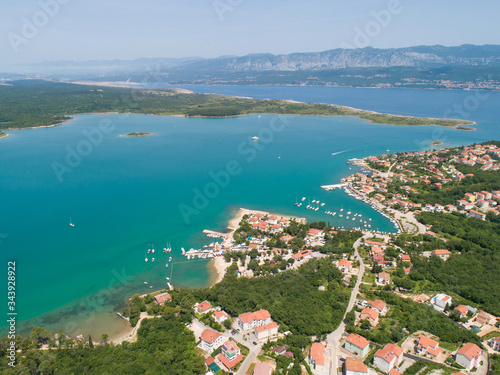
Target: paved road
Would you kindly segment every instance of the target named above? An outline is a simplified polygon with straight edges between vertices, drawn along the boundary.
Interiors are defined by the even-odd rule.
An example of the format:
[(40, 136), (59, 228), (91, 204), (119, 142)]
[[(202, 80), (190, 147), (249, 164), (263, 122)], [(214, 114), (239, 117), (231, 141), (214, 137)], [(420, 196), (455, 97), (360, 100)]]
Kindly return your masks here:
[[(327, 336), (327, 341), (331, 351), (330, 375), (337, 375), (338, 361), (338, 352), (340, 339), (345, 330), (345, 314), (343, 319), (338, 328)], [(364, 274), (365, 268), (363, 260), (360, 256), (358, 250), (362, 240), (362, 238), (366, 238), (373, 235), (368, 233), (363, 236), (356, 241), (353, 246), (355, 250), (355, 259), (360, 261), (360, 266), (358, 274), (358, 278), (356, 284), (351, 293), (350, 299), (346, 310), (346, 314), (351, 311), (354, 306), (356, 299), (362, 280)]]

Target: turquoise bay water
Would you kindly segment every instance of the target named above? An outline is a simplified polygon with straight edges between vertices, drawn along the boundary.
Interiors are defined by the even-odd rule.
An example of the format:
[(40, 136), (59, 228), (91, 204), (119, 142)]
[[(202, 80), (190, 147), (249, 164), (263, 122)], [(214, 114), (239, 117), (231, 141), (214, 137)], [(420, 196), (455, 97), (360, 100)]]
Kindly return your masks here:
[[(204, 228), (223, 229), (236, 209), (244, 207), (304, 217), (310, 220), (325, 220), (336, 226), (358, 226), (358, 223), (295, 207), (295, 200), (304, 196), (321, 200), (336, 212), (341, 207), (372, 218), (372, 227), (387, 231), (394, 230), (389, 221), (371, 210), (369, 206), (348, 196), (341, 191), (327, 192), (321, 190), (319, 185), (336, 183), (343, 177), (355, 171), (345, 163), (349, 158), (426, 148), (437, 137), (450, 146), (498, 138), (498, 93), (492, 93), (469, 117), (479, 122), (477, 131), (469, 132), (433, 127), (402, 127), (372, 124), (353, 118), (332, 118), (312, 116), (294, 116), (254, 115), (223, 119), (209, 119), (110, 114), (78, 116), (73, 120), (58, 127), (10, 131), (10, 136), (0, 141), (0, 190), (3, 200), (0, 222), (0, 244), (2, 264), (15, 259), (17, 266), (17, 305), (19, 328), (40, 325), (55, 329), (60, 327), (75, 334), (112, 334), (125, 325), (116, 315), (130, 295), (163, 288), (171, 275), (173, 284), (183, 287), (206, 286), (211, 277), (207, 261), (185, 262), (179, 248), (199, 247), (210, 242), (201, 232)], [(365, 99), (368, 109), (388, 111), (383, 103), (389, 102), (405, 115), (421, 109), (423, 115), (437, 117), (454, 103), (463, 103), (471, 92), (405, 90), (404, 94), (389, 90), (364, 90), (359, 94), (366, 98), (372, 93), (372, 101)], [(238, 173), (202, 207), (186, 221), (179, 209), (179, 204), (193, 205), (194, 190), (213, 189), (213, 175), (225, 170), (229, 162), (237, 163)], [(285, 98), (308, 101), (339, 102), (337, 96), (353, 96), (349, 89), (332, 92), (305, 88), (301, 99), (299, 89), (268, 88), (268, 97), (281, 94)], [(104, 119), (112, 130), (94, 139), (95, 145), (87, 143), (86, 131), (96, 132)], [(143, 262), (150, 242), (156, 246), (155, 263)], [(166, 269), (167, 256), (161, 251), (168, 240), (173, 244), (172, 261)], [(71, 151), (79, 149), (85, 155), (68, 165), (66, 159)], [(253, 87), (238, 87), (237, 95), (258, 96)], [(121, 136), (134, 131), (152, 132), (152, 136), (133, 138)], [(258, 134), (262, 140), (257, 145), (249, 139)], [(55, 164), (66, 169), (64, 173), (54, 171)], [(223, 87), (211, 87), (208, 91), (227, 90)], [(441, 97), (441, 107), (437, 103), (436, 93)], [(76, 227), (69, 227), (70, 218)]]

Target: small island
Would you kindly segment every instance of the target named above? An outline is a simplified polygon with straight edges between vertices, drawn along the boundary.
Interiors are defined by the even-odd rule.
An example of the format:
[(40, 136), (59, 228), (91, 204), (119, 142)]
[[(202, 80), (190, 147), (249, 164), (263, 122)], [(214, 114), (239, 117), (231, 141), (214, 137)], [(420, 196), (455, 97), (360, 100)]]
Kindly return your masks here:
[(0, 139), (8, 136), (8, 134), (0, 131)]
[(150, 135), (153, 133), (141, 132), (131, 132), (133, 133), (129, 133), (124, 136), (131, 137), (141, 137)]
[(437, 146), (439, 145), (443, 145), (444, 143), (440, 141), (434, 141), (429, 144), (431, 145)]

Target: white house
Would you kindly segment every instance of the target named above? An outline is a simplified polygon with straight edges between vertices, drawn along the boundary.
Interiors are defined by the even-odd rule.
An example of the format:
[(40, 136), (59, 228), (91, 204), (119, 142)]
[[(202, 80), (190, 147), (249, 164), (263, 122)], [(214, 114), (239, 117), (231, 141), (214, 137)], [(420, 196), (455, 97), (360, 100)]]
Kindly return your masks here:
[(488, 345), (496, 351), (500, 351), (500, 337), (494, 337), (488, 341)]
[(257, 326), (254, 331), (256, 337), (260, 340), (264, 340), (272, 337), (278, 334), (278, 327), (277, 323), (273, 322), (270, 323), (265, 325)]
[(218, 348), (223, 344), (224, 340), (223, 336), (218, 332), (214, 330), (210, 329), (205, 329), (202, 333), (200, 337), (200, 342), (199, 347), (204, 350), (207, 354), (211, 354), (214, 350)]
[(384, 272), (380, 272), (377, 276), (376, 280), (376, 284), (381, 285), (388, 285), (390, 282), (390, 276), (388, 273)]
[(384, 372), (388, 373), (392, 369), (399, 366), (403, 359), (403, 352), (402, 348), (397, 345), (393, 344), (387, 344), (383, 349), (379, 349), (376, 353), (374, 357), (374, 365), (380, 369)]
[(352, 267), (352, 263), (350, 261), (343, 259), (342, 261), (341, 259), (337, 267), (342, 273), (346, 273), (350, 271)]
[(458, 364), (464, 367), (468, 371), (475, 367), (476, 367), (480, 364), (480, 360), (482, 352), (482, 349), (475, 344), (471, 343), (467, 343), (458, 350), (455, 359)]
[(260, 310), (255, 312), (249, 312), (239, 315), (238, 323), (240, 327), (243, 331), (247, 331), (252, 329), (255, 327), (266, 325), (272, 322), (270, 314), (267, 310)]
[(447, 295), (440, 293), (435, 296), (431, 299), (431, 303), (434, 309), (438, 311), (443, 312), (446, 307), (451, 305), (452, 301), (451, 297)]

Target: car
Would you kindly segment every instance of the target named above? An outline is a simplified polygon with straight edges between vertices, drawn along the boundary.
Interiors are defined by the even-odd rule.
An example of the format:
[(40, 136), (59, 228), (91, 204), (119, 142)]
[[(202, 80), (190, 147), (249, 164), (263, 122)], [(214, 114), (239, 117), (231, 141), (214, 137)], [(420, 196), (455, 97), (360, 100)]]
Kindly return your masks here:
[(238, 332), (236, 330), (232, 330), (231, 333), (233, 335), (237, 334)]
[(256, 346), (257, 344), (258, 343), (254, 341), (254, 342), (251, 343)]

